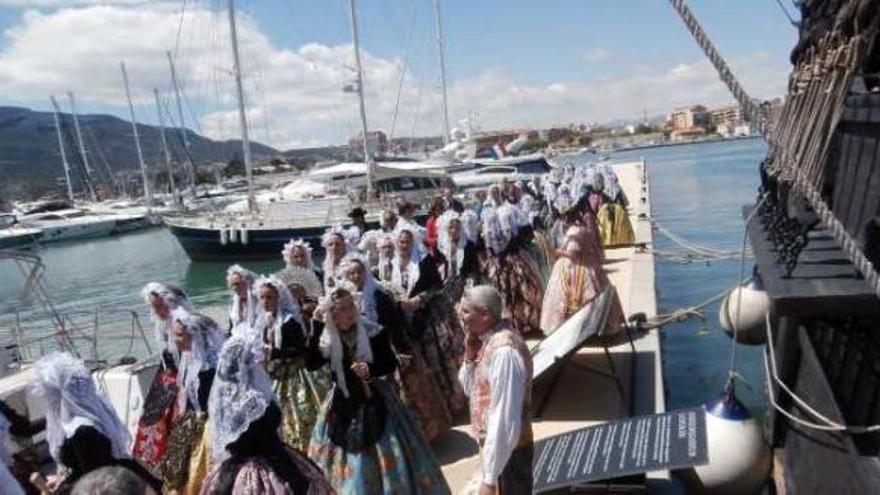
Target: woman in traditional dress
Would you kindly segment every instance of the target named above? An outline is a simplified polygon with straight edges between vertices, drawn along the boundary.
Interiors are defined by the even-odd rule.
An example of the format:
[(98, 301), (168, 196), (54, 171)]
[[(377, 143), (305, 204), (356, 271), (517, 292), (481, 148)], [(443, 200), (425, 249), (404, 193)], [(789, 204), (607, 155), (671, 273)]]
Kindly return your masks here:
[(558, 258), (554, 265), (553, 271), (544, 298), (541, 316), (541, 328), (545, 335), (549, 335), (579, 310), (593, 301), (609, 283), (601, 263), (597, 265), (593, 260), (597, 258), (601, 260), (602, 252), (595, 252), (595, 243), (584, 226), (574, 226), (569, 228)]
[(486, 198), (483, 203), (483, 209), (490, 208), (494, 208), (500, 206), (504, 202), (503, 193), (501, 185), (497, 184), (493, 184), (488, 187), (487, 192)]
[[(565, 319), (594, 298), (591, 293), (594, 289), (597, 295), (609, 282), (603, 265), (604, 253), (595, 214), (591, 208), (590, 195), (588, 191), (575, 203), (558, 203), (561, 226), (566, 229), (566, 236), (560, 244), (558, 253), (569, 261), (563, 259), (557, 260), (548, 287), (548, 292), (542, 314), (542, 331), (546, 334), (555, 330)], [(615, 333), (624, 323), (624, 315), (619, 296), (615, 289), (612, 295), (611, 307), (605, 333)], [(591, 274), (589, 280), (594, 280), (589, 287), (581, 287), (572, 292), (569, 302), (554, 300), (551, 293), (560, 294), (566, 280), (575, 281), (587, 274)], [(565, 256), (565, 252), (573, 253)], [(583, 264), (588, 268), (580, 268)], [(563, 302), (568, 306), (562, 307)], [(570, 261), (575, 258), (576, 262)]]
[(243, 336), (234, 336), (225, 343), (220, 354), (215, 382), (210, 398), (209, 411), (212, 418), (215, 466), (204, 482), (201, 495), (284, 495), (293, 494), (322, 495), (334, 493), (332, 488), (316, 465), (302, 454), (284, 443), (278, 433), (282, 418), (282, 414), (266, 373), (261, 365), (262, 357), (259, 341), (250, 340)]
[(98, 394), (93, 380), (82, 361), (66, 353), (54, 353), (40, 359), (34, 366), (36, 371), (35, 392), (44, 398), (46, 406), (46, 439), (51, 457), (57, 466), (56, 474), (47, 482), (38, 476), (38, 483), (52, 493), (64, 493), (82, 476), (100, 467), (115, 465), (127, 467), (140, 476), (159, 494), (162, 485), (160, 481), (151, 475), (143, 466), (129, 458), (130, 435), (107, 400)]
[(172, 310), (194, 311), (185, 294), (180, 288), (152, 281), (143, 288), (142, 295), (151, 308), (151, 317), (154, 323), (155, 338), (160, 352), (160, 367), (155, 376), (146, 397), (139, 421), (132, 454), (152, 469), (157, 469), (164, 457), (174, 413), (174, 403), (178, 393), (177, 362), (175, 358), (176, 347), (172, 341)]
[(227, 285), (230, 290), (232, 300), (230, 304), (229, 313), (229, 327), (226, 335), (231, 335), (238, 325), (252, 326), (256, 319), (257, 315), (257, 297), (254, 291), (253, 285), (257, 277), (255, 273), (237, 264), (230, 266), (227, 270)]
[(376, 278), (384, 287), (389, 288), (393, 275), (393, 263), (395, 251), (395, 246), (394, 239), (392, 234), (385, 234), (377, 240), (378, 254), (378, 259), (377, 263), (373, 268), (373, 273)]
[(467, 212), (460, 214), (450, 210), (446, 212), (440, 217), (439, 224), (438, 253), (441, 276), (445, 285), (452, 283), (457, 285), (446, 295), (454, 302), (458, 301), (465, 285), (479, 283), (480, 273), (478, 250), (475, 242), (476, 236), (476, 215), (472, 212)]
[(437, 262), (440, 258), (426, 253), (418, 236), (419, 231), (410, 224), (399, 224), (397, 235), (396, 254), (393, 261), (392, 283), (395, 295), (407, 319), (408, 336), (412, 346), (414, 365), (402, 373), (404, 403), (411, 408), (428, 438), (432, 439), (451, 427), (455, 413), (465, 406), (466, 398), (457, 380), (457, 370), (463, 351), (464, 336), (455, 318), (451, 318), (448, 310), (455, 304), (444, 293), (444, 285)]
[(210, 434), (207, 426), (208, 399), (214, 377), (219, 352), (225, 339), (224, 334), (213, 320), (205, 316), (179, 309), (172, 312), (172, 331), (174, 359), (177, 364), (177, 380), (178, 392), (173, 409), (172, 420), (173, 424), (165, 454), (160, 468), (167, 492), (191, 495), (197, 494), (210, 466)]
[(529, 248), (533, 235), (533, 231), (526, 218), (515, 205), (506, 204), (496, 208), (485, 209), (483, 213), (483, 237), (486, 247), (486, 255), (484, 259), (482, 272), (503, 297), (505, 305), (509, 312), (512, 327), (523, 336), (540, 330), (540, 313), (545, 286), (540, 265), (536, 256)]
[(429, 211), (425, 226), (426, 234), (425, 244), (431, 251), (435, 248), (439, 232), (438, 225), (438, 220), (445, 210), (445, 203), (443, 198), (439, 196), (432, 199), (429, 206)]
[(310, 367), (330, 366), (334, 386), (323, 408), (309, 448), (310, 456), (324, 472), (339, 494), (447, 494), (449, 490), (426, 439), (409, 413), (397, 397), (392, 376), (398, 364), (386, 333), (381, 327), (369, 325), (369, 331), (362, 321), (352, 294), (341, 287), (330, 292), (324, 302), (325, 325), (320, 336), (311, 342)]
[(261, 313), (256, 326), (256, 335), (263, 344), (266, 368), (272, 380), (272, 387), (278, 399), (283, 415), (283, 428), (282, 437), (292, 447), (303, 450), (307, 447), (321, 404), (330, 385), (326, 374), (309, 372), (305, 366), (306, 343), (310, 333), (310, 327), (303, 317), (301, 309), (285, 285), (275, 277), (259, 278), (256, 285), (260, 301)]
[(278, 272), (278, 276), (284, 281), (285, 278), (297, 278), (310, 295), (317, 298), (321, 296), (323, 274), (315, 264), (312, 257), (312, 249), (308, 242), (302, 239), (292, 240), (284, 245), (282, 252), (286, 265), (284, 269)]
[(634, 232), (625, 205), (625, 198), (619, 185), (616, 180), (606, 180), (605, 194), (610, 200), (605, 202), (598, 211), (597, 220), (602, 239), (602, 245), (608, 247), (631, 245), (634, 241)]
[(352, 289), (359, 293), (360, 297), (356, 298), (362, 319), (369, 324), (378, 324), (386, 331), (398, 356), (402, 355), (407, 356), (411, 351), (406, 332), (406, 323), (403, 313), (394, 300), (377, 282), (367, 267), (367, 262), (359, 256), (349, 255), (343, 261), (343, 270)]
[(335, 287), (337, 281), (343, 279), (343, 275), (340, 269), (340, 263), (349, 250), (349, 243), (345, 229), (340, 225), (336, 225), (326, 230), (322, 238), (322, 244), (326, 251), (323, 263), (323, 279), (324, 291), (326, 292)]

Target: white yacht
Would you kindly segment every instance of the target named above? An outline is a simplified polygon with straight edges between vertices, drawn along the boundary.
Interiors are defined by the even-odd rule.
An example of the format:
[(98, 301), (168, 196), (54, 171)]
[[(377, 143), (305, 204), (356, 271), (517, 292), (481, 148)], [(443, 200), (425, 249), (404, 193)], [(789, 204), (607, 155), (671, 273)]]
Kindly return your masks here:
[(70, 240), (102, 237), (110, 235), (116, 232), (118, 222), (132, 221), (132, 217), (125, 215), (93, 214), (81, 209), (67, 209), (62, 210), (30, 214), (17, 217), (20, 224), (25, 227), (40, 229), (44, 232), (39, 242), (46, 243)]
[(529, 181), (550, 172), (553, 168), (542, 152), (525, 155), (499, 158), (475, 159), (467, 161), (477, 166), (474, 169), (454, 174), (453, 179), (459, 190), (466, 190), (478, 188), (484, 188), (504, 180), (516, 182)]
[(15, 215), (0, 213), (0, 249), (10, 249), (33, 246), (39, 239), (42, 235), (42, 229), (24, 227), (18, 224)]

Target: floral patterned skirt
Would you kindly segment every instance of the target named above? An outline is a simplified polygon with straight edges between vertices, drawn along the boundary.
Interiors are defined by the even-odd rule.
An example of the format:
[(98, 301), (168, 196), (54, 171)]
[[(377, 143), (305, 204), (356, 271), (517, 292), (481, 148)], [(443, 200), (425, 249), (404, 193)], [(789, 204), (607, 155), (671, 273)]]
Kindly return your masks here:
[(272, 386), (282, 412), (282, 439), (290, 446), (299, 450), (305, 450), (308, 446), (316, 420), (327, 392), (331, 386), (328, 372), (324, 369), (312, 372), (307, 370), (301, 360), (292, 360), (282, 363), (273, 363), (270, 370), (272, 378)]
[(421, 426), (426, 437), (431, 440), (451, 427), (456, 413), (467, 405), (467, 398), (458, 380), (457, 375), (464, 351), (464, 333), (454, 316), (454, 307), (445, 290), (433, 295), (426, 303), (425, 309), (419, 311), (418, 318), (413, 318), (410, 324), (414, 327), (422, 326), (418, 337), (413, 338), (411, 343), (413, 359), (410, 366), (400, 371), (401, 398)]
[[(282, 479), (269, 465), (266, 461), (258, 457), (254, 457), (245, 461), (237, 473), (231, 495), (281, 495), (300, 494), (294, 491), (288, 480)], [(292, 449), (288, 448), (287, 452), (290, 458), (297, 467), (300, 474), (309, 482), (309, 487), (302, 495), (332, 495), (334, 491), (324, 476), (315, 464), (311, 462), (301, 453)], [(201, 490), (201, 495), (207, 495), (215, 493), (221, 472), (229, 466), (225, 463), (221, 463), (214, 468), (205, 480)]]
[(486, 256), (483, 261), (483, 270), (487, 278), (502, 296), (506, 309), (509, 313), (510, 321), (513, 328), (522, 335), (526, 335), (540, 331), (540, 321), (545, 285), (535, 261), (529, 251), (521, 248), (501, 256)]
[(449, 494), (450, 490), (427, 441), (415, 421), (397, 397), (392, 384), (376, 379), (373, 389), (379, 393), (386, 407), (387, 415), (385, 429), (382, 435), (374, 445), (360, 452), (348, 452), (332, 443), (329, 437), (329, 429), (325, 419), (330, 404), (328, 400), (315, 427), (308, 455), (324, 472), (338, 494), (386, 495), (399, 494)]
[(401, 399), (419, 425), (427, 439), (431, 440), (451, 427), (454, 419), (452, 409), (453, 404), (448, 403), (453, 396), (444, 394), (443, 390), (449, 387), (442, 387), (440, 381), (427, 363), (424, 352), (415, 348), (412, 353), (412, 360), (409, 366), (399, 371), (399, 377), (401, 388)]
[(210, 467), (210, 432), (208, 426), (207, 416), (188, 411), (176, 421), (169, 437), (165, 456), (159, 467), (162, 475), (165, 491), (170, 494), (180, 494), (193, 495), (197, 494)]
[(136, 458), (152, 469), (157, 469), (164, 458), (170, 432), (171, 432), (175, 401), (178, 390), (176, 379), (176, 373), (160, 369), (155, 376), (151, 385), (144, 403), (143, 413), (139, 421), (132, 454)]

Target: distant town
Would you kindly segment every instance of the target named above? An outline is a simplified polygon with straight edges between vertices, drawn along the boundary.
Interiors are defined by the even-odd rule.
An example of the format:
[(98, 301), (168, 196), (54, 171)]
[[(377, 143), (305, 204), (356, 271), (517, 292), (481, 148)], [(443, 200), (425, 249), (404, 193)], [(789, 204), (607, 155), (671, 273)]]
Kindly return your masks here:
[[(669, 115), (650, 117), (646, 115), (635, 121), (618, 121), (614, 123), (574, 123), (542, 129), (521, 128), (487, 131), (459, 130), (474, 143), (477, 158), (498, 154), (498, 147), (522, 137), (527, 141), (517, 151), (523, 153), (548, 150), (560, 152), (577, 151), (610, 152), (620, 150), (710, 140), (739, 138), (759, 136), (760, 131), (753, 122), (748, 122), (738, 104), (711, 108), (699, 104), (674, 109)], [(325, 161), (362, 159), (363, 138), (360, 133), (351, 137), (346, 145), (286, 151), (284, 160), (273, 159), (259, 164), (257, 173), (271, 173), (280, 169), (292, 170), (308, 168)], [(372, 156), (428, 156), (442, 148), (444, 144), (443, 136), (389, 139), (383, 131), (368, 132), (367, 146)], [(782, 104), (781, 98), (769, 102), (770, 120)]]

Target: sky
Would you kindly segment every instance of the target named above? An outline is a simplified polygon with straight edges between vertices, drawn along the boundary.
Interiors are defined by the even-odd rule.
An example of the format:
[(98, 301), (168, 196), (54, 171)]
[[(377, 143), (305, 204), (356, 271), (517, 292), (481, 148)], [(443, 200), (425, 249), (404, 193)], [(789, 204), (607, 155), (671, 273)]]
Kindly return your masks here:
[[(462, 127), (466, 119), (473, 128), (487, 130), (589, 123), (665, 114), (676, 107), (699, 103), (715, 106), (734, 102), (670, 5), (663, 0), (445, 0), (441, 2), (451, 127)], [(50, 110), (49, 95), (57, 95), (63, 111), (70, 109), (65, 93), (73, 91), (81, 113), (108, 113), (130, 119), (120, 67), (122, 60), (128, 69), (137, 121), (153, 124), (159, 120), (153, 88), (158, 89), (165, 122), (179, 123), (165, 51), (173, 53), (184, 95), (184, 124), (216, 140), (239, 136), (228, 19), (225, 0), (0, 0), (0, 104)], [(355, 77), (348, 0), (240, 0), (236, 4), (247, 111), (252, 139), (283, 149), (343, 143), (359, 130), (357, 98), (341, 89)], [(433, 0), (360, 0), (357, 5), (368, 126), (396, 136), (433, 135), (441, 133), (440, 79)], [(790, 67), (787, 56), (798, 35), (774, 0), (690, 0), (689, 5), (752, 97), (769, 98), (783, 96)], [(781, 2), (794, 13), (789, 0)]]

